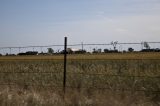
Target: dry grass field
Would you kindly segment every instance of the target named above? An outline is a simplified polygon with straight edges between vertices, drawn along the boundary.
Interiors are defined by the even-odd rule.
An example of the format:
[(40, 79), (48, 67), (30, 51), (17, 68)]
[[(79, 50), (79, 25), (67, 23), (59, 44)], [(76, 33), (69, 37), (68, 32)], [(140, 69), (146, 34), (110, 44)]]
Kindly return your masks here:
[(2, 56), (0, 58), (0, 105), (3, 106), (159, 106), (160, 104), (160, 53), (128, 53), (122, 54), (118, 53), (116, 54), (100, 54), (72, 55), (68, 55), (67, 69), (66, 92), (64, 97), (63, 88), (63, 55), (43, 56), (10, 56), (6, 57)]
[[(138, 52), (136, 53), (111, 53), (103, 54), (105, 53), (99, 54), (70, 54), (68, 55), (68, 59), (77, 59), (75, 60), (80, 59), (90, 59), (92, 60), (97, 59), (95, 60), (99, 59), (101, 60), (102, 59), (160, 59), (160, 53), (156, 52), (158, 53), (154, 52), (156, 53), (142, 53)], [(37, 56), (0, 56), (0, 61), (9, 60), (63, 60), (63, 55), (58, 55), (58, 54), (56, 55), (49, 55), (45, 56), (41, 55)]]

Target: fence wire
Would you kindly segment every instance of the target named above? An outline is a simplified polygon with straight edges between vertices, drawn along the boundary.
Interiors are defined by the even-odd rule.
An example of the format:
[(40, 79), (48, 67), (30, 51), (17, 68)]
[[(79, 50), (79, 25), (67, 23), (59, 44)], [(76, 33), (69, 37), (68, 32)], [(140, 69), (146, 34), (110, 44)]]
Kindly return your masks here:
[[(160, 93), (160, 75), (159, 71), (160, 67), (160, 59), (148, 59), (144, 60), (140, 59), (125, 60), (117, 59), (113, 60), (111, 59), (105, 60), (107, 59), (98, 60), (100, 59), (85, 59), (72, 59), (74, 60), (69, 60), (67, 64), (66, 83), (66, 88), (71, 89), (88, 89), (103, 90), (122, 91), (126, 91), (147, 92)], [(7, 86), (38, 87), (42, 87), (46, 88), (48, 87), (59, 88), (59, 89), (63, 88), (63, 61), (52, 60), (50, 61), (39, 60), (34, 62), (30, 61), (9, 61), (5, 62), (1, 61), (0, 64), (0, 86)]]
[[(122, 88), (108, 87), (98, 86), (95, 84), (95, 87), (93, 83), (97, 80), (93, 78), (99, 77), (102, 78), (102, 76), (109, 79), (109, 80), (113, 78), (123, 78), (127, 77), (127, 80), (137, 78), (140, 80), (147, 79), (153, 80), (153, 82), (156, 78), (158, 84), (160, 80), (160, 76), (143, 76), (119, 75), (111, 75), (100, 73), (78, 73), (68, 72), (67, 75), (67, 77), (72, 76), (70, 80), (70, 78), (67, 78), (67, 83), (66, 88), (75, 89), (85, 89), (104, 90), (121, 91), (130, 91), (143, 92), (147, 92), (160, 93), (160, 88), (156, 89), (158, 90), (147, 89), (127, 88)], [(5, 77), (9, 76), (11, 77), (15, 77), (18, 73), (20, 76), (24, 76), (20, 74), (27, 74), (26, 77), (26, 79), (19, 79), (20, 82), (19, 82), (13, 78), (10, 79), (5, 82), (7, 83), (2, 83), (3, 81), (1, 82), (0, 80), (0, 86), (19, 86), (42, 87), (46, 87), (61, 88), (61, 89), (63, 88), (62, 83), (63, 73), (61, 72), (0, 72), (0, 76), (3, 74), (5, 74)], [(81, 79), (82, 79), (86, 77), (86, 76), (90, 78), (89, 79), (86, 86), (85, 84), (83, 87), (83, 82), (85, 80), (81, 81)], [(30, 79), (28, 78), (32, 73), (32, 77), (35, 74), (38, 76), (39, 75), (38, 79), (34, 79), (33, 81), (31, 76)], [(61, 78), (57, 79), (55, 79), (61, 81), (57, 83), (54, 78), (53, 78), (55, 75), (59, 77), (60, 73), (61, 74)], [(75, 77), (77, 79), (74, 81), (78, 83), (76, 84), (73, 83), (73, 86), (71, 80), (74, 80)], [(47, 77), (43, 74), (47, 74), (48, 75)], [(106, 82), (104, 81), (102, 81), (102, 84)], [(82, 85), (76, 85), (80, 83), (82, 84)], [(10, 74), (14, 76), (12, 76), (8, 75)], [(51, 76), (50, 76), (51, 74), (55, 74)], [(80, 75), (80, 79), (79, 77), (76, 77)], [(151, 81), (151, 85), (155, 86), (153, 85)], [(146, 81), (142, 82), (145, 83), (145, 82)], [(91, 84), (88, 83), (92, 82), (91, 83)], [(149, 82), (148, 84), (150, 85)], [(84, 83), (86, 83), (85, 81)], [(36, 81), (37, 80), (39, 81)], [(71, 81), (71, 84), (70, 82)], [(79, 81), (81, 82), (78, 82)], [(45, 83), (42, 83), (43, 82)], [(87, 86), (88, 85), (90, 86)]]

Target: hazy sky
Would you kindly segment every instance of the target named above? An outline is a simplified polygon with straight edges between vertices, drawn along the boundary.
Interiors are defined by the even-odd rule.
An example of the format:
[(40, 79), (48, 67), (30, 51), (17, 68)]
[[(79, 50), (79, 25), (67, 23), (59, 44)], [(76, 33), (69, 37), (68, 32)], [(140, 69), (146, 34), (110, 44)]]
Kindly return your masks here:
[(160, 41), (160, 0), (0, 0), (0, 47), (5, 46), (15, 46), (38, 45), (59, 44), (63, 44), (63, 37), (68, 35), (69, 43), (81, 43), (82, 41), (86, 43), (108, 43), (112, 41), (127, 42), (153, 41)]

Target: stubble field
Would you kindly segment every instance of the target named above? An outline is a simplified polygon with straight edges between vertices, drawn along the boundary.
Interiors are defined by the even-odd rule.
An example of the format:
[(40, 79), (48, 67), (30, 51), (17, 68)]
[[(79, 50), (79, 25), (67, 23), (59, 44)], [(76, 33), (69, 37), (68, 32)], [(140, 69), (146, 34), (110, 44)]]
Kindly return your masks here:
[(0, 57), (0, 105), (3, 106), (159, 106), (160, 104), (160, 53), (128, 53), (124, 54), (97, 54), (75, 55), (68, 55), (67, 62), (66, 87), (66, 91), (65, 96), (63, 90), (63, 55), (43, 56), (26, 56)]

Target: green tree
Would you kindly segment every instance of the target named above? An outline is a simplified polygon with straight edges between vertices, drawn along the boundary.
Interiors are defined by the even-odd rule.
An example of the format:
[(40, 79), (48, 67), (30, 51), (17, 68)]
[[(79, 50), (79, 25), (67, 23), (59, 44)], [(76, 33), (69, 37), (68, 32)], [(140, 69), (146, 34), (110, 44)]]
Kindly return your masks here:
[(49, 54), (53, 54), (54, 52), (55, 51), (51, 48), (48, 48), (48, 52)]

